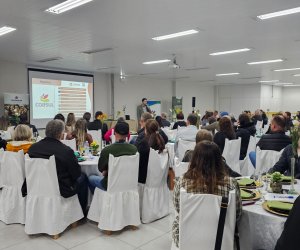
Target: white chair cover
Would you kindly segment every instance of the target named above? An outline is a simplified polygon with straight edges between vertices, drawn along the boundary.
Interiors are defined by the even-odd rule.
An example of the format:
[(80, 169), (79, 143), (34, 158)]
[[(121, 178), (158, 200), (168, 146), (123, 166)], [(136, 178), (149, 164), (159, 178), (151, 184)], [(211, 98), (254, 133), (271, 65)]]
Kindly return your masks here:
[(26, 216), (25, 227), (25, 233), (30, 234), (45, 233), (51, 235), (56, 235), (62, 232), (71, 224), (83, 218), (82, 210), (77, 195), (67, 198), (63, 198), (60, 194), (57, 176), (55, 158), (53, 155), (49, 159), (30, 158), (27, 156), (25, 160), (25, 167), (27, 186)]
[(278, 152), (279, 151), (267, 150), (261, 150), (258, 146), (256, 149), (256, 165), (255, 174), (258, 175), (262, 174), (262, 173), (266, 172), (276, 164), (280, 157), (284, 149)]
[(183, 158), (185, 153), (187, 150), (191, 150), (195, 148), (196, 142), (194, 141), (189, 141), (183, 140), (180, 138), (179, 137), (178, 144), (178, 158), (181, 162)]
[(174, 162), (175, 162), (174, 167), (175, 177), (180, 177), (184, 175), (187, 171), (189, 166), (189, 162), (180, 162), (178, 158), (176, 156)]
[[(179, 250), (185, 250), (214, 249), (218, 225), (221, 201), (222, 197), (220, 196), (208, 194), (198, 194), (188, 193), (183, 189), (181, 189), (180, 194), (179, 234)], [(234, 250), (234, 235), (236, 220), (236, 211), (235, 190), (229, 192), (229, 199), (224, 228), (222, 244), (221, 250)]]
[(68, 146), (74, 151), (76, 151), (76, 141), (74, 137), (73, 139), (69, 140), (61, 140), (61, 142), (67, 146)]
[(263, 121), (257, 121), (256, 125), (256, 129), (262, 129), (263, 125)]
[(0, 133), (0, 137), (5, 140), (11, 140), (12, 138), (12, 136), (10, 132), (8, 131), (1, 130)]
[(256, 141), (255, 137), (251, 136), (250, 137), (247, 152), (247, 154), (243, 161), (242, 159), (240, 162), (241, 175), (244, 176), (250, 176), (254, 174), (255, 170), (255, 169), (250, 160), (249, 153), (256, 150)]
[(6, 139), (12, 139), (14, 135), (14, 132), (15, 126), (10, 126), (7, 128), (7, 132), (10, 134), (6, 136), (9, 137)]
[(88, 130), (87, 133), (88, 133), (92, 136), (93, 140), (97, 142), (100, 146), (100, 150), (101, 149), (102, 139), (102, 133), (101, 129), (97, 130)]
[(167, 184), (168, 168), (168, 155), (166, 151), (159, 154), (158, 152), (151, 148), (150, 150), (148, 166), (146, 184), (139, 184), (140, 203), (142, 223), (149, 223), (153, 221), (161, 218), (169, 214), (169, 192)]
[(100, 190), (99, 188), (96, 188), (87, 218), (95, 222), (99, 222), (98, 227), (102, 230), (116, 231), (120, 230), (126, 226), (131, 225), (137, 226), (140, 225), (139, 197), (138, 190), (138, 179), (139, 157), (138, 152), (136, 155), (115, 157), (113, 155), (109, 155), (109, 160), (108, 183), (107, 191)]
[(112, 145), (114, 142), (115, 144), (116, 139), (114, 133), (114, 129), (112, 129), (111, 140)]
[(225, 141), (225, 145), (222, 156), (225, 158), (226, 162), (231, 169), (238, 173), (241, 173), (240, 166), (240, 162), (239, 162), (241, 143), (241, 138), (239, 138), (235, 140), (228, 140), (226, 137)]
[(175, 140), (177, 134), (177, 130), (173, 130), (168, 127), (161, 128), (163, 131), (167, 136), (169, 141)]
[(23, 150), (20, 150), (18, 153), (5, 151), (0, 153), (0, 186), (2, 189), (0, 192), (0, 220), (7, 224), (18, 223), (25, 224), (25, 214), (26, 198), (23, 198), (22, 195), (21, 188), (25, 178), (25, 163)]

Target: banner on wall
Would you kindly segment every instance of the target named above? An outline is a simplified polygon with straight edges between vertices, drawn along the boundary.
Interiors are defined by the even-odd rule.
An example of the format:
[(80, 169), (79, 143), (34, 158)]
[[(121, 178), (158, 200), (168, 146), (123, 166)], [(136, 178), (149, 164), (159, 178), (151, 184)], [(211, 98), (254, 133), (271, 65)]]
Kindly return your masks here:
[(172, 99), (172, 115), (173, 119), (176, 119), (176, 115), (181, 112), (182, 112), (182, 103), (183, 97), (179, 97), (173, 96)]
[(148, 106), (154, 114), (155, 115), (160, 115), (161, 113), (161, 101), (153, 100), (148, 100), (147, 103)]
[(19, 123), (19, 119), (20, 115), (22, 115), (26, 114), (28, 120), (29, 114), (29, 96), (28, 94), (8, 93), (4, 93), (4, 108), (5, 116), (7, 116), (11, 125), (16, 125)]

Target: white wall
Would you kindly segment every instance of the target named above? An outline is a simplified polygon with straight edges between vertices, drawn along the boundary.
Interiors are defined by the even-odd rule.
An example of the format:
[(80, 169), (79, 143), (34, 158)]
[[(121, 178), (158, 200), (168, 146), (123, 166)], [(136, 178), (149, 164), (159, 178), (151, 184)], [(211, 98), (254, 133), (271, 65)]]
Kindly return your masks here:
[(220, 111), (226, 111), (232, 113), (237, 117), (241, 112), (245, 110), (249, 110), (253, 111), (260, 108), (260, 95), (261, 87), (258, 83), (254, 85), (253, 84), (249, 85), (235, 85), (217, 86), (217, 95), (219, 99), (219, 107), (216, 108)]
[(281, 110), (284, 111), (289, 111), (293, 113), (300, 110), (300, 87), (284, 87), (282, 91), (282, 101)]
[(94, 76), (94, 111), (102, 111), (108, 114), (112, 113), (111, 112), (111, 95), (110, 80), (110, 76), (109, 74), (95, 73)]
[(266, 85), (261, 85), (261, 106), (259, 107), (265, 111), (275, 112), (278, 111), (282, 110), (282, 87)]
[(188, 114), (192, 112), (192, 97), (196, 97), (196, 105), (195, 110), (199, 109), (202, 116), (204, 114), (206, 110), (214, 110), (215, 106), (214, 101), (214, 87), (212, 86), (204, 86), (198, 83), (180, 82), (180, 81), (176, 83), (176, 93), (177, 97), (183, 97), (183, 112), (186, 118)]
[(7, 92), (8, 93), (28, 93), (28, 88), (27, 69), (25, 65), (23, 64), (7, 62), (0, 61), (0, 115), (4, 115), (4, 104), (3, 93)]

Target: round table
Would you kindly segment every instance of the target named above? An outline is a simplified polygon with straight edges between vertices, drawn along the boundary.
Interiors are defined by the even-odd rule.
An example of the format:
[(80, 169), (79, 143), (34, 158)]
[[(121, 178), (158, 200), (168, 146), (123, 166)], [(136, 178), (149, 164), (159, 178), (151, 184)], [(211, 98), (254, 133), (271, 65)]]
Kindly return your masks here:
[(101, 175), (100, 171), (98, 169), (98, 163), (99, 157), (97, 156), (92, 156), (92, 158), (90, 158), (85, 161), (79, 162), (79, 164), (81, 167), (81, 172), (86, 174), (87, 176), (94, 175)]
[[(277, 241), (281, 234), (283, 230), (286, 217), (279, 216), (268, 212), (263, 209), (260, 201), (255, 204), (251, 205), (243, 206), (243, 211), (241, 219), (238, 225), (240, 236), (240, 245), (242, 250), (257, 250), (255, 249), (273, 250), (275, 246)], [(297, 184), (295, 184), (295, 188), (298, 193), (300, 190), (300, 180), (297, 180)], [(282, 189), (289, 189), (290, 185), (284, 185)]]

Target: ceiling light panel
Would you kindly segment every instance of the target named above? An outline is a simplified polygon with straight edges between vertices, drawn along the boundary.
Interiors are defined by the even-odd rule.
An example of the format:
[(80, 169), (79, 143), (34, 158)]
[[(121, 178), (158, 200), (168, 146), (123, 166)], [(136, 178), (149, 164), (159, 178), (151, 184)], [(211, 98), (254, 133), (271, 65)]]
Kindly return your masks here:
[(294, 8), (280, 11), (270, 13), (257, 16), (257, 18), (258, 18), (262, 20), (270, 19), (271, 18), (278, 17), (286, 15), (295, 14), (300, 12), (300, 7), (296, 7), (298, 8)]
[(258, 82), (262, 83), (270, 83), (279, 82), (279, 80), (263, 80)]
[(235, 75), (239, 75), (240, 73), (235, 72), (237, 73), (226, 73), (216, 74), (216, 76), (228, 76)]
[(287, 68), (283, 69), (279, 69), (273, 70), (276, 72), (289, 71), (293, 71), (300, 70), (300, 68)]
[(7, 34), (16, 30), (17, 29), (12, 27), (6, 26), (4, 26), (0, 28), (0, 36)]
[(169, 62), (172, 60), (166, 59), (161, 59), (163, 60), (159, 60), (153, 61), (143, 62), (144, 65), (156, 64)]
[(249, 65), (251, 65), (263, 64), (272, 63), (281, 62), (284, 60), (282, 59), (275, 59), (273, 60), (260, 61), (246, 63)]
[(167, 35), (160, 36), (152, 38), (153, 40), (158, 41), (169, 39), (170, 39), (183, 36), (194, 34), (198, 33), (200, 31), (193, 29), (189, 30), (180, 32)]
[(94, 0), (68, 0), (49, 8), (44, 11), (55, 14), (60, 14), (67, 11), (85, 4)]
[(248, 48), (242, 48), (244, 49), (239, 49), (226, 51), (220, 52), (215, 52), (208, 55), (214, 56), (221, 55), (236, 53), (245, 52), (252, 50)]
[(91, 50), (83, 51), (80, 53), (89, 54), (87, 55), (98, 53), (104, 52), (111, 51), (114, 49), (112, 48), (104, 48), (100, 49), (95, 49)]
[(296, 77), (299, 77), (300, 75), (300, 74), (296, 74), (292, 76)]

